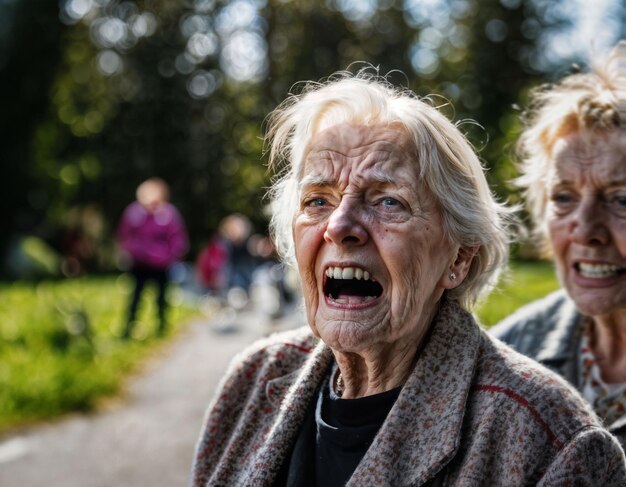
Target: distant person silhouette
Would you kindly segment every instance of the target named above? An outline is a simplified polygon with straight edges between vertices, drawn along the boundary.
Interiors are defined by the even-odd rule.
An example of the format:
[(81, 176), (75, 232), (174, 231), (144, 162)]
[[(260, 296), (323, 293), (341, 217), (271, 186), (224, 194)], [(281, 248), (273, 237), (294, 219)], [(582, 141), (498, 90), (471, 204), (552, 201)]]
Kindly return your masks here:
[(196, 262), (197, 272), (197, 277), (202, 290), (215, 295), (220, 296), (225, 292), (227, 283), (229, 259), (229, 249), (228, 244), (224, 237), (217, 231), (211, 238), (199, 255)]
[(227, 216), (220, 222), (219, 229), (219, 233), (225, 245), (228, 252), (228, 262), (226, 272), (226, 284), (227, 290), (238, 288), (248, 293), (252, 279), (252, 274), (255, 268), (256, 263), (248, 248), (248, 242), (253, 230), (252, 222), (244, 215), (238, 213), (234, 213)]
[(166, 332), (166, 301), (165, 296), (168, 279), (168, 269), (184, 256), (188, 249), (188, 237), (182, 217), (176, 208), (169, 201), (169, 188), (166, 182), (159, 178), (150, 178), (139, 185), (136, 192), (136, 200), (124, 210), (118, 228), (117, 235), (120, 248), (130, 262), (130, 272), (134, 278), (135, 284), (129, 305), (126, 324), (123, 333), (123, 338), (129, 338), (132, 333), (141, 296), (146, 283), (151, 280), (157, 284), (157, 310), (159, 323), (157, 332), (160, 336)]

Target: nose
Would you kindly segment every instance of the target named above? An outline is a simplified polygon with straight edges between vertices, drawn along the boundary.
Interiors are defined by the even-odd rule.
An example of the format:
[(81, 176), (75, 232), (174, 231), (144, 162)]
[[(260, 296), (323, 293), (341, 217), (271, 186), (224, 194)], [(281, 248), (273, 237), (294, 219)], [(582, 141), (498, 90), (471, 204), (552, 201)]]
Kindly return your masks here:
[(352, 198), (344, 196), (338, 206), (334, 210), (329, 218), (324, 235), (325, 242), (332, 243), (338, 245), (362, 245), (367, 242), (369, 235), (363, 220), (363, 214), (359, 202)]
[(610, 233), (606, 224), (606, 221), (609, 216), (605, 212), (601, 202), (589, 199), (582, 199), (573, 217), (570, 228), (571, 237), (573, 241), (582, 245), (593, 246), (604, 245), (608, 243), (610, 239)]

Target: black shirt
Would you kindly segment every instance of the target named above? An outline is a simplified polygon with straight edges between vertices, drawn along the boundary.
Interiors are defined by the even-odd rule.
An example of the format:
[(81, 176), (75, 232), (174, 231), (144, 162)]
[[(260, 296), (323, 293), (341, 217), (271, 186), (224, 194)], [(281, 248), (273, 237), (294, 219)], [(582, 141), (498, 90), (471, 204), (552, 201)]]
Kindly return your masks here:
[(291, 457), (286, 460), (275, 485), (332, 487), (345, 485), (370, 446), (401, 391), (401, 387), (375, 395), (354, 399), (341, 399), (331, 392), (330, 378), (321, 389), (316, 401), (310, 407), (293, 449)]

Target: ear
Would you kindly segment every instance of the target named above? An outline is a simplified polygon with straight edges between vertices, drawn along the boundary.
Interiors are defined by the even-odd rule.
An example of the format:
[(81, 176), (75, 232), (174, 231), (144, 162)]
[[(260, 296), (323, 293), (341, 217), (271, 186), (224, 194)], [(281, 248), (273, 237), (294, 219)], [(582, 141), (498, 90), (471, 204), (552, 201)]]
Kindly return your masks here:
[(446, 274), (443, 275), (441, 284), (444, 289), (453, 289), (459, 286), (464, 280), (468, 273), (474, 258), (479, 250), (480, 246), (473, 246), (471, 247), (461, 247), (457, 252), (455, 260), (447, 270)]

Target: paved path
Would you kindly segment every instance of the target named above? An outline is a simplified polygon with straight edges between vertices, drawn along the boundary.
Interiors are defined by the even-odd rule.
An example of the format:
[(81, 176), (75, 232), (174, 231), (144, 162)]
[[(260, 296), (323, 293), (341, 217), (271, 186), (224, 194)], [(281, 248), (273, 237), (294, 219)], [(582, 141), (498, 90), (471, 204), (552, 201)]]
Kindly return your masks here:
[(50, 425), (36, 427), (0, 441), (0, 487), (170, 487), (187, 485), (193, 451), (206, 406), (231, 358), (246, 345), (273, 328), (288, 328), (301, 324), (300, 317), (292, 316), (271, 325), (248, 312), (239, 316), (236, 321), (239, 325), (236, 329), (217, 330), (215, 326), (201, 321), (192, 322), (175, 341), (163, 351), (161, 356), (151, 362), (143, 373), (131, 380), (124, 399), (97, 414), (72, 416)]

